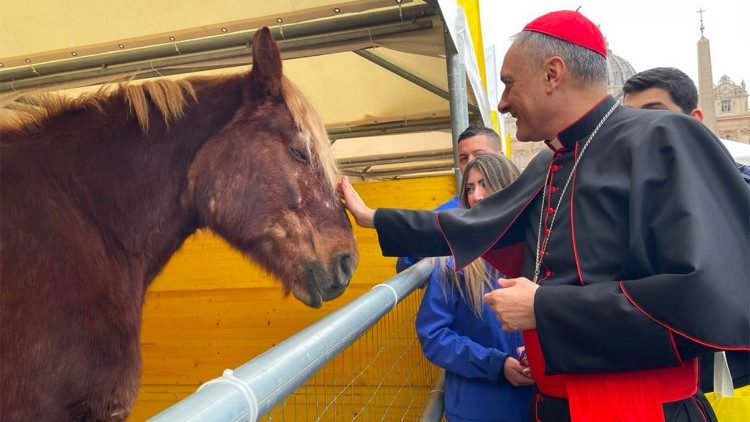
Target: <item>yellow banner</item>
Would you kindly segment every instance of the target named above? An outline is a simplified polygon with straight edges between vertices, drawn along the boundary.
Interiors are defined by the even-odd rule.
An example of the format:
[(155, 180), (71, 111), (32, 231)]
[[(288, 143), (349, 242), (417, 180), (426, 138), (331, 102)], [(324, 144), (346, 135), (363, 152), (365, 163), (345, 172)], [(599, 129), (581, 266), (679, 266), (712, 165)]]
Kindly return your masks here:
[(481, 23), (480, 15), (479, 0), (457, 0), (457, 3), (463, 8), (466, 15), (469, 26), (469, 30), (471, 35), (481, 78), (486, 90), (487, 83), (486, 80), (486, 74), (484, 56), (484, 50), (482, 38)]
[[(468, 21), (469, 29), (472, 39), (480, 75), (485, 89), (487, 88), (487, 82), (483, 41), (482, 36), (479, 0), (457, 0), (457, 3), (463, 8)], [(493, 110), (491, 114), (492, 128), (498, 133), (502, 133), (500, 128), (499, 119), (503, 118), (494, 110), (496, 104), (489, 104)], [(506, 132), (506, 139), (504, 139), (503, 146), (504, 153), (511, 158), (511, 145), (510, 138)]]

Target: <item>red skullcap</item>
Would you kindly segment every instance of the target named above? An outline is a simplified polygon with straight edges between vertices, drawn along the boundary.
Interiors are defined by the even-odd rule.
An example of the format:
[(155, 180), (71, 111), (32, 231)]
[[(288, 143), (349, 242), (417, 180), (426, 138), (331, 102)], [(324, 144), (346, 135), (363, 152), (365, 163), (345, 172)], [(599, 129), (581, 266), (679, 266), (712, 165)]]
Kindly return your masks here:
[(597, 26), (579, 12), (563, 10), (549, 13), (539, 17), (532, 21), (523, 28), (524, 31), (530, 31), (542, 33), (575, 44), (593, 51), (601, 55), (606, 58), (607, 56), (605, 39)]

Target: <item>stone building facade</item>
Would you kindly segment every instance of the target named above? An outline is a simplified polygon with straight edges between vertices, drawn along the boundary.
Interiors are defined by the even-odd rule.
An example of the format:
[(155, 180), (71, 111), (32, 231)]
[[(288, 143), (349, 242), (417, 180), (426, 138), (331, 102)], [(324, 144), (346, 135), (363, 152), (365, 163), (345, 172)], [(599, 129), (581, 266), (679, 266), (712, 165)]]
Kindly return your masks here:
[(750, 112), (748, 109), (748, 93), (746, 85), (744, 81), (739, 84), (734, 83), (727, 75), (721, 77), (718, 84), (714, 87), (714, 91), (716, 115), (716, 133), (720, 138), (732, 140), (745, 143), (750, 143)]

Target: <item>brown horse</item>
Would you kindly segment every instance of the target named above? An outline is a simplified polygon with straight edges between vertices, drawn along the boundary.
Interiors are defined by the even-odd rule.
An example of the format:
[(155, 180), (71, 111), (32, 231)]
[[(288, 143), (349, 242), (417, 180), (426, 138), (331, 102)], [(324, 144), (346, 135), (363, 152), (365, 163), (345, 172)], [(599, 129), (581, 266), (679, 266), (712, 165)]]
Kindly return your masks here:
[(285, 290), (313, 308), (340, 295), (347, 286), (358, 258), (351, 227), (335, 192), (335, 168), (324, 127), (313, 108), (282, 74), (280, 54), (266, 27), (253, 40), (253, 67), (251, 73), (174, 82), (161, 80), (138, 86), (131, 84), (70, 101), (51, 96), (29, 106), (14, 121), (6, 117), (1, 128), (0, 287), (0, 417), (4, 420), (121, 420), (127, 416), (136, 396), (140, 372), (139, 332), (144, 291), (185, 239), (199, 228), (209, 228), (282, 280)]

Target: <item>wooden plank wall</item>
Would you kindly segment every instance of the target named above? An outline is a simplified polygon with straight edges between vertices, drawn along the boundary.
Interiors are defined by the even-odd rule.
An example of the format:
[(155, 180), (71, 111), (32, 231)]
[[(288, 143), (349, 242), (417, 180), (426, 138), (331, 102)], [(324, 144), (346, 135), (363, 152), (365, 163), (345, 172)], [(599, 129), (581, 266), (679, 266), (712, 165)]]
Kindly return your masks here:
[[(395, 258), (382, 258), (374, 230), (354, 229), (360, 252), (360, 262), (348, 290), (339, 298), (316, 310), (305, 307), (292, 296), (284, 297), (280, 284), (218, 238), (209, 233), (198, 233), (190, 238), (171, 260), (149, 289), (145, 300), (141, 335), (143, 366), (139, 395), (129, 420), (143, 420), (195, 391), (200, 384), (221, 374), (223, 369), (237, 367), (368, 290), (375, 285), (395, 275)], [(449, 199), (455, 192), (453, 177), (441, 177), (360, 183), (355, 186), (363, 198), (372, 207), (395, 207), (419, 209), (430, 209)]]

